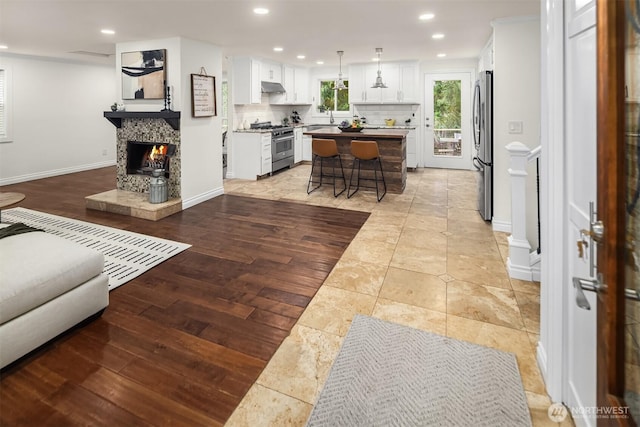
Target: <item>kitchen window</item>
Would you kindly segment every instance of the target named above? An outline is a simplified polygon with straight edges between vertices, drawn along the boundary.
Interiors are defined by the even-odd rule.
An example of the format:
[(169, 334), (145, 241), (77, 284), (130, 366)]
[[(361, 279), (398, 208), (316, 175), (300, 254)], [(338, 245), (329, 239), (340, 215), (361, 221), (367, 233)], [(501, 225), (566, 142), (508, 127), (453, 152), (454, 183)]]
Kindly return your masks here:
[(349, 111), (349, 95), (348, 86), (349, 88), (348, 80), (343, 80), (348, 89), (339, 90), (335, 90), (336, 80), (319, 80), (319, 96), (318, 111), (323, 112), (329, 111), (340, 112), (342, 111), (347, 112)]

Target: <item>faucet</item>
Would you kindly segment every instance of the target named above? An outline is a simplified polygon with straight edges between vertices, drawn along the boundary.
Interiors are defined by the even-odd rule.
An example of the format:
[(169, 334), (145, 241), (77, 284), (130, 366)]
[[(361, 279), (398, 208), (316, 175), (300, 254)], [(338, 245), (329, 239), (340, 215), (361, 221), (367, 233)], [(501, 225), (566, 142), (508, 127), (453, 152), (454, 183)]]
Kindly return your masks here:
[(330, 110), (330, 124), (334, 124), (334, 118), (332, 112), (332, 110)]

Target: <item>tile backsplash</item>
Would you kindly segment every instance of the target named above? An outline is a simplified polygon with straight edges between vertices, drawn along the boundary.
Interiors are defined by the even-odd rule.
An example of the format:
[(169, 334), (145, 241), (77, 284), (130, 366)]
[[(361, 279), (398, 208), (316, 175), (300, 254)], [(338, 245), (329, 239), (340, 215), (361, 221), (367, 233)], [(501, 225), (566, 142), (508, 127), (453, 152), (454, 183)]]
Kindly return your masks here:
[(395, 119), (397, 125), (405, 125), (407, 120), (410, 120), (410, 125), (417, 125), (420, 112), (420, 106), (416, 104), (397, 104), (389, 105), (381, 104), (369, 105), (359, 104), (353, 106), (354, 114), (357, 114), (361, 118), (366, 118), (366, 123), (374, 125), (385, 125), (385, 119)]

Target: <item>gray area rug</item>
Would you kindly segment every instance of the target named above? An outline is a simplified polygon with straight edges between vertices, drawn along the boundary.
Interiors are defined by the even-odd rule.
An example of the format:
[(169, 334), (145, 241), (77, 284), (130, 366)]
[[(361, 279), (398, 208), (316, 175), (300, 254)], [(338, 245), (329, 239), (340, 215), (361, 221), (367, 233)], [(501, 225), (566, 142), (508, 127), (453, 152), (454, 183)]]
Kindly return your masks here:
[(18, 207), (2, 211), (2, 221), (9, 223), (23, 223), (29, 226), (34, 227), (70, 240), (103, 253), (105, 260), (104, 272), (109, 278), (109, 287), (110, 291), (137, 277), (155, 266), (190, 247), (191, 245), (91, 223)]
[(348, 332), (338, 356), (308, 421), (306, 426), (368, 426), (488, 426), (531, 426), (531, 420), (515, 356), (516, 355), (357, 314)]

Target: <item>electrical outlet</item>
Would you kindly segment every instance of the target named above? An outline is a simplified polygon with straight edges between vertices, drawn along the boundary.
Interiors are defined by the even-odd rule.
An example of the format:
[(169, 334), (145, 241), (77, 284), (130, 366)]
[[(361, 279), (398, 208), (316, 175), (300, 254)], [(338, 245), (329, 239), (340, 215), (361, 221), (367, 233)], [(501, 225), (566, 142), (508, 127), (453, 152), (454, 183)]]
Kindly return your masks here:
[(102, 152), (102, 156), (107, 156), (108, 154), (108, 153), (107, 149), (103, 149)]
[(523, 122), (521, 121), (509, 121), (508, 124), (508, 133), (511, 134), (522, 134), (523, 130)]

